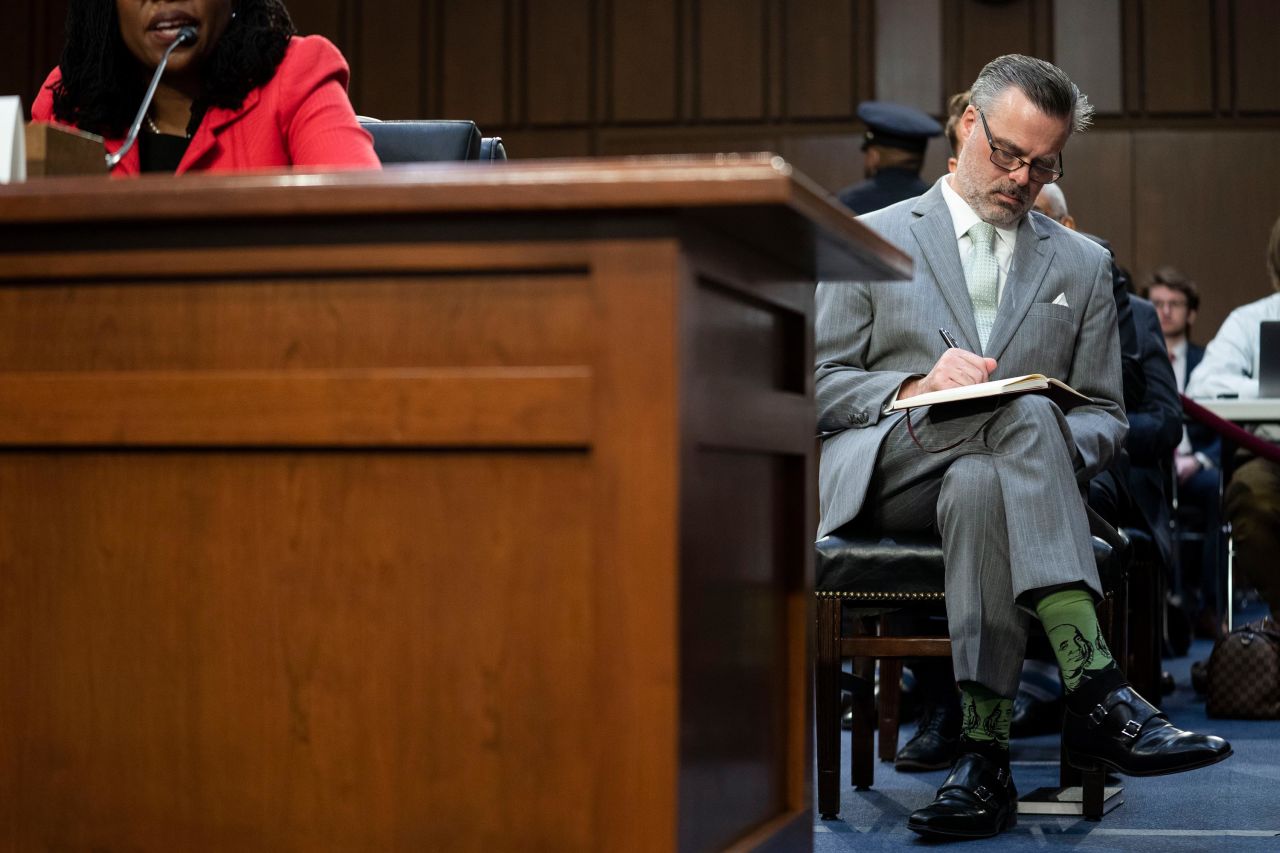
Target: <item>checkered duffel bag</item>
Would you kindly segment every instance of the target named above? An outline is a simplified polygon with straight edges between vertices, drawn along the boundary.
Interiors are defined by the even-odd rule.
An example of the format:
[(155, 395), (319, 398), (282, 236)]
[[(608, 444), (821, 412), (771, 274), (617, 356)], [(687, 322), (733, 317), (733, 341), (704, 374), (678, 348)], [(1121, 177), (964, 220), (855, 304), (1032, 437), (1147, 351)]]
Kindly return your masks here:
[(1280, 719), (1280, 626), (1271, 617), (1234, 629), (1216, 644), (1209, 659), (1208, 670), (1207, 713), (1212, 718)]

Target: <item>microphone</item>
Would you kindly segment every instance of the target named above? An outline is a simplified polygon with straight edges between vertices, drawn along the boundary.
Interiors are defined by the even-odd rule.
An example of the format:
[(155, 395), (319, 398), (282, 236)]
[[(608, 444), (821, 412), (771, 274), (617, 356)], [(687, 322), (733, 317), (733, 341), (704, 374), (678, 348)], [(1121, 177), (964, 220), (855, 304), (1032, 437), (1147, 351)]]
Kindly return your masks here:
[(190, 26), (184, 26), (179, 30), (175, 39), (166, 50), (152, 78), (140, 107), (123, 144), (115, 153), (105, 155), (105, 160), (108, 171), (114, 168), (128, 152), (136, 141), (141, 125), (154, 97), (159, 82), (172, 52), (180, 46), (194, 43), (198, 36), (197, 28)]

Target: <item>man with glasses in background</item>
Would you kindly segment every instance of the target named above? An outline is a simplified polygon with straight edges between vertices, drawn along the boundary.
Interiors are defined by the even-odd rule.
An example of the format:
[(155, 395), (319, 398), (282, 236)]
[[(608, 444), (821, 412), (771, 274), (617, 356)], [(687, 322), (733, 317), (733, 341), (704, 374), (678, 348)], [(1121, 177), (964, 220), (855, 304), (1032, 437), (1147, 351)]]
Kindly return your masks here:
[[(943, 544), (949, 628), (964, 714), (958, 758), (932, 804), (910, 815), (909, 829), (936, 838), (992, 836), (1016, 823), (1017, 795), (1009, 770), (1009, 723), (1031, 618), (1039, 619), (1053, 639), (1068, 694), (1063, 737), (1068, 760), (1080, 769), (1156, 776), (1211, 764), (1231, 754), (1225, 740), (1178, 730), (1128, 685), (1101, 637), (1094, 605), (1101, 595), (1081, 486), (1110, 462), (1125, 438), (1120, 361), (1109, 257), (1100, 246), (1044, 218), (1027, 216), (1041, 188), (1064, 174), (1063, 149), (1072, 133), (1087, 127), (1093, 109), (1063, 71), (1031, 56), (1009, 55), (992, 60), (979, 74), (956, 130), (962, 144), (957, 169), (920, 197), (863, 217), (861, 221), (914, 257), (914, 280), (908, 284), (822, 283), (817, 294), (815, 387), (822, 434), (820, 537), (858, 518), (887, 532), (937, 529)], [(1064, 413), (1045, 396), (1029, 394), (948, 404), (904, 413), (890, 407), (919, 394), (1035, 372), (1061, 378), (1090, 399)]]

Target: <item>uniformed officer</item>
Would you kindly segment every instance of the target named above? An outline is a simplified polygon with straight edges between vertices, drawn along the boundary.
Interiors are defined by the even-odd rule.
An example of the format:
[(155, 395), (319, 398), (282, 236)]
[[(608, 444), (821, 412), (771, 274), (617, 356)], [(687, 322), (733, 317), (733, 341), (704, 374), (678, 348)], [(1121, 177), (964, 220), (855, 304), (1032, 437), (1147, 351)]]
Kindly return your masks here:
[(857, 214), (867, 213), (924, 193), (929, 186), (919, 178), (929, 138), (942, 134), (942, 125), (923, 112), (908, 106), (883, 101), (865, 101), (858, 106), (857, 115), (868, 126), (863, 145), (866, 181), (840, 191), (838, 199)]

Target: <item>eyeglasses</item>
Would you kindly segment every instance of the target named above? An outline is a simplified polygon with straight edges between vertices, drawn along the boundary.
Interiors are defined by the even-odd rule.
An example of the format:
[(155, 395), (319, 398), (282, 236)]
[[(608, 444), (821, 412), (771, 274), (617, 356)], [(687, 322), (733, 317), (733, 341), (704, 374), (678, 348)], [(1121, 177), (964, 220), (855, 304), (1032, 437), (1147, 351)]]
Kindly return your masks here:
[(1057, 169), (1027, 162), (1010, 152), (998, 147), (995, 143), (982, 110), (976, 104), (973, 105), (979, 116), (991, 150), (990, 161), (1007, 172), (1014, 172), (1024, 167), (1028, 167), (1030, 179), (1038, 183), (1045, 184), (1056, 182), (1064, 175), (1063, 160), (1062, 154), (1058, 153), (1058, 165)]
[(1170, 300), (1150, 300), (1152, 305), (1156, 310), (1186, 308), (1188, 305), (1188, 301), (1181, 299), (1174, 299)]

